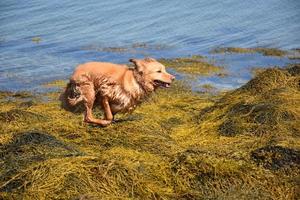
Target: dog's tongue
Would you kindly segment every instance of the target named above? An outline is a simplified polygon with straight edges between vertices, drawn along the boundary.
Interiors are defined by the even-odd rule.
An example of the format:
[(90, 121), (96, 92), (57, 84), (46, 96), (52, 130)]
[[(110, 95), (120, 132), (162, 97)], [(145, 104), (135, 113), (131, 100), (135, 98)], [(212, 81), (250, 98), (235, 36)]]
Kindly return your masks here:
[(167, 82), (165, 85), (166, 88), (169, 88), (170, 86), (169, 82), (168, 84)]

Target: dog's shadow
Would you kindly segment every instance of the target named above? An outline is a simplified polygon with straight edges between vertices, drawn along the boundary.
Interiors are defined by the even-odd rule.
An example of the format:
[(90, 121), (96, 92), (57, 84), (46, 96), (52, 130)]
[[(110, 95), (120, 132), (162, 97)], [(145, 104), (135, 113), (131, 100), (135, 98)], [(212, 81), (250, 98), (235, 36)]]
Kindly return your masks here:
[(125, 117), (127, 118), (122, 118), (113, 120), (113, 123), (122, 123), (126, 122), (137, 121), (142, 120), (143, 116), (140, 114), (135, 114), (131, 115)]
[[(131, 114), (133, 115), (128, 115), (127, 117), (127, 115), (121, 118), (117, 119), (115, 119), (113, 120), (111, 125), (123, 124), (129, 122), (139, 121), (143, 119), (143, 116), (140, 114)], [(99, 127), (99, 125), (93, 124), (88, 124), (89, 127)], [(100, 118), (102, 118), (101, 116), (100, 114)], [(98, 118), (98, 115), (97, 116)]]

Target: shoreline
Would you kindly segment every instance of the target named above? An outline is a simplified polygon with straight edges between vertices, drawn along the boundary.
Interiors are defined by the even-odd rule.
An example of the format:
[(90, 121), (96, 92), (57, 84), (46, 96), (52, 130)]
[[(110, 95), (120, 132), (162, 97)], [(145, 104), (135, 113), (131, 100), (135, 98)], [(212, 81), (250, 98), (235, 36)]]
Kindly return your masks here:
[[(280, 67), (299, 62), (300, 54), (299, 49), (286, 50), (271, 48), (249, 48), (227, 47), (218, 47), (212, 49), (209, 54), (199, 55), (192, 55), (184, 57), (162, 58), (158, 58), (158, 60), (162, 61), (172, 73), (176, 74), (177, 78), (182, 79), (194, 79), (194, 90), (205, 90), (198, 87), (200, 85), (206, 86), (210, 85), (218, 91), (234, 89), (239, 87), (249, 81), (253, 76), (253, 68), (269, 68), (275, 66)], [(40, 78), (31, 77), (27, 78), (20, 75), (12, 75), (11, 73), (9, 80), (4, 79), (10, 83), (6, 86), (2, 85), (1, 91), (21, 92), (24, 91), (42, 93), (46, 93), (52, 90), (55, 90), (55, 86), (51, 87), (43, 87), (49, 83), (66, 79), (69, 75), (59, 76), (64, 78), (43, 78), (42, 73)], [(132, 44), (132, 47), (141, 48), (163, 48), (143, 43)], [(118, 52), (111, 52), (121, 56), (128, 55)], [(280, 56), (276, 55), (278, 51), (282, 54)], [(119, 49), (116, 47), (112, 47), (109, 49)], [(271, 55), (275, 51), (275, 56)], [(77, 65), (74, 65), (73, 68)]]

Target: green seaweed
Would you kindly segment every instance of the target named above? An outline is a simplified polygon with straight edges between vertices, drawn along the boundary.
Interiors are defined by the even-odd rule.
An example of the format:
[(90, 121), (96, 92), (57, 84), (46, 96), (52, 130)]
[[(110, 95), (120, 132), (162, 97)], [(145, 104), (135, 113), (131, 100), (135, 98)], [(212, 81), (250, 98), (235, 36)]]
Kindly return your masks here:
[(160, 59), (159, 62), (160, 62), (166, 66), (176, 70), (177, 71), (181, 73), (192, 75), (196, 75), (209, 76), (214, 75), (223, 71), (223, 67), (216, 66), (211, 63), (208, 62), (201, 56), (194, 55), (194, 56), (184, 58), (166, 59)]
[(41, 37), (34, 37), (30, 40), (32, 40), (32, 42), (36, 43), (40, 43), (42, 41)]
[(210, 92), (216, 90), (216, 86), (215, 88), (212, 84), (204, 84), (200, 86), (202, 87), (201, 88), (206, 92)]
[(60, 87), (60, 88), (65, 86), (67, 83), (67, 81), (65, 80), (53, 80), (55, 81), (45, 83), (41, 86), (48, 87)]
[(263, 47), (249, 48), (231, 47), (222, 47), (211, 50), (211, 53), (238, 53), (242, 54), (247, 53), (260, 53), (265, 56), (273, 56), (282, 57), (287, 55), (288, 53), (289, 52), (280, 49), (274, 48), (267, 48)]
[(290, 168), (299, 167), (300, 163), (300, 151), (294, 150), (295, 149), (286, 148), (279, 146), (268, 146), (257, 149), (251, 153), (251, 156), (254, 161), (260, 165), (261, 165), (268, 169), (277, 170), (283, 168)]
[[(176, 80), (170, 89), (160, 89), (132, 113), (116, 115), (116, 122), (104, 128), (82, 122), (82, 114), (69, 112), (61, 108), (58, 99), (60, 92), (52, 92), (45, 95), (52, 97), (47, 101), (42, 101), (36, 96), (31, 97), (33, 103), (28, 106), (20, 106), (24, 101), (6, 101), (5, 98), (14, 98), (11, 92), (1, 96), (0, 107), (0, 198), (5, 199), (297, 199), (297, 185), (296, 179), (300, 171), (299, 160), (300, 138), (300, 110), (299, 65), (293, 65), (284, 69), (276, 68), (267, 70), (259, 74), (245, 85), (238, 89), (214, 96), (194, 92), (184, 83)], [(198, 58), (185, 58), (178, 62), (178, 68), (184, 62), (199, 66)], [(95, 115), (100, 118), (103, 114), (95, 107)], [(63, 81), (58, 81), (57, 86), (63, 90)], [(177, 63), (174, 59), (171, 63)]]
[(259, 67), (252, 67), (250, 71), (251, 71), (251, 72), (254, 77), (265, 71), (267, 68)]
[(10, 122), (18, 120), (28, 121), (27, 120), (31, 121), (36, 120), (44, 120), (47, 118), (44, 116), (39, 114), (24, 110), (17, 109), (13, 109), (5, 112), (0, 112), (0, 121), (3, 122)]
[(13, 92), (9, 91), (0, 91), (0, 100), (4, 100), (8, 98), (9, 96), (9, 98), (20, 99), (32, 98), (33, 96), (34, 95), (30, 92), (24, 91)]

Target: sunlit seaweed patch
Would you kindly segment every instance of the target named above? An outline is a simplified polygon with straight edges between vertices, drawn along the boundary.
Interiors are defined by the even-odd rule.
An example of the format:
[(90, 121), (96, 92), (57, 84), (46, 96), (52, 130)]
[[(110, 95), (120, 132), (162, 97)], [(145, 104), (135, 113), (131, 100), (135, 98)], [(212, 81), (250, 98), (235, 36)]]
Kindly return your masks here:
[(274, 48), (268, 48), (262, 47), (250, 48), (232, 47), (222, 47), (211, 50), (211, 53), (241, 53), (239, 54), (246, 53), (259, 53), (265, 56), (276, 56), (280, 57), (285, 56), (289, 53), (288, 52), (280, 49)]
[(220, 74), (221, 77), (225, 73), (221, 74), (222, 71), (223, 73), (224, 68), (219, 66), (215, 66), (214, 64), (207, 61), (206, 61), (204, 57), (195, 55), (197, 56), (193, 56), (184, 58), (164, 59), (160, 59), (159, 61), (168, 67), (172, 68), (181, 73), (192, 75), (198, 75), (207, 76)]
[[(51, 98), (47, 101), (42, 101), (31, 94), (30, 99), (14, 98), (12, 93), (1, 94), (0, 109), (0, 195), (2, 199), (297, 199), (297, 179), (300, 169), (299, 157), (300, 141), (299, 115), (300, 111), (299, 65), (293, 65), (286, 69), (275, 68), (264, 71), (239, 89), (215, 96), (192, 92), (190, 88), (179, 81), (166, 90), (160, 90), (131, 114), (118, 115), (116, 122), (105, 128), (89, 125), (82, 122), (82, 114), (69, 112), (62, 109), (58, 100), (59, 92), (46, 93)], [(102, 113), (96, 108), (96, 116), (101, 117)]]

